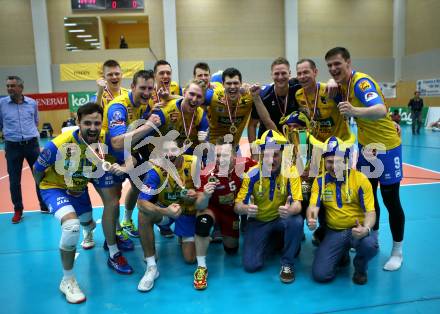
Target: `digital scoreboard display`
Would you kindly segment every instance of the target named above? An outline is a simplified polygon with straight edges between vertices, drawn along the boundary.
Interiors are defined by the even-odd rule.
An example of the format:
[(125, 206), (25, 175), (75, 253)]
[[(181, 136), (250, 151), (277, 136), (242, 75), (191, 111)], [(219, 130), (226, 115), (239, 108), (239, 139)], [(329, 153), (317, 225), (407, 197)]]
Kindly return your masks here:
[(71, 6), (72, 10), (76, 11), (85, 10), (116, 10), (144, 10), (144, 0), (71, 0)]

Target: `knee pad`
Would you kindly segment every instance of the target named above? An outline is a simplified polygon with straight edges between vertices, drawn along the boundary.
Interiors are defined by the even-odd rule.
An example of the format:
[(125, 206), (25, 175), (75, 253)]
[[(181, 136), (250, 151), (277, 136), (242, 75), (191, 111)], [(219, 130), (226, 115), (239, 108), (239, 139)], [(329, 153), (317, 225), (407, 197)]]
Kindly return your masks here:
[(78, 241), (80, 237), (80, 223), (79, 219), (69, 219), (63, 223), (61, 227), (62, 231), (60, 242), (60, 249), (67, 251), (74, 251), (76, 248)]
[(233, 255), (237, 254), (238, 250), (238, 246), (236, 247), (230, 247), (224, 246), (224, 251), (229, 255)]
[(210, 215), (205, 214), (198, 216), (196, 219), (195, 234), (202, 237), (206, 237), (209, 236), (211, 228), (212, 228), (214, 224), (214, 220), (213, 219)]

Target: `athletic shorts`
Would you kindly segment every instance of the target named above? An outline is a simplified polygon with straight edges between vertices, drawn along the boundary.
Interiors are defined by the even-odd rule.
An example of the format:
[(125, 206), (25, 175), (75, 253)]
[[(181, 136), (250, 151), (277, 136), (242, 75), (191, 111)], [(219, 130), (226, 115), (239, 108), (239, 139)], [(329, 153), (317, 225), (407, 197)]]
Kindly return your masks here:
[(195, 236), (195, 232), (196, 216), (192, 215), (180, 215), (175, 221), (174, 232), (177, 236), (184, 237), (193, 237)]
[[(367, 160), (362, 152), (363, 146), (359, 144), (359, 157), (357, 163), (357, 169), (361, 171), (369, 178), (378, 178), (380, 183), (384, 185), (390, 185), (399, 182), (403, 179), (402, 152), (401, 145), (393, 149), (382, 152), (376, 152), (375, 155), (377, 158), (371, 161), (371, 162)], [(383, 171), (379, 171), (381, 167), (380, 162), (383, 166)], [(376, 168), (375, 165), (379, 164)]]
[(73, 207), (78, 217), (87, 212), (92, 212), (92, 207), (90, 198), (87, 188), (80, 196), (74, 196), (68, 193), (66, 189), (60, 189), (55, 188), (51, 189), (40, 189), (41, 196), (44, 202), (50, 211), (50, 213), (62, 218), (66, 213), (70, 212), (70, 209)]
[(220, 227), (221, 233), (224, 237), (225, 236), (236, 238), (239, 238), (239, 216), (234, 212), (230, 212), (219, 209), (213, 208), (209, 208), (214, 214), (216, 224)]

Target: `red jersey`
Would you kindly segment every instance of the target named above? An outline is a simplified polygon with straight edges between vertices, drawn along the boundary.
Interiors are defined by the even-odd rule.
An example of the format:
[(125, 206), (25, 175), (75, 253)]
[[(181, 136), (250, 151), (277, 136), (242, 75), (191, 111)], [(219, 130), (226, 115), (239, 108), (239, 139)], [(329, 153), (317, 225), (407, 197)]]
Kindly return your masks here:
[[(209, 201), (208, 208), (213, 209), (221, 209), (222, 211), (233, 212), (234, 210), (234, 201), (241, 187), (243, 174), (247, 171), (258, 163), (250, 158), (241, 157), (237, 157), (235, 169), (227, 176), (219, 175), (216, 170), (207, 174), (205, 170), (201, 175), (201, 185), (198, 191), (202, 192), (204, 187), (208, 182), (209, 178), (213, 176), (218, 180), (215, 190)], [(214, 165), (209, 165), (204, 169), (213, 169)]]

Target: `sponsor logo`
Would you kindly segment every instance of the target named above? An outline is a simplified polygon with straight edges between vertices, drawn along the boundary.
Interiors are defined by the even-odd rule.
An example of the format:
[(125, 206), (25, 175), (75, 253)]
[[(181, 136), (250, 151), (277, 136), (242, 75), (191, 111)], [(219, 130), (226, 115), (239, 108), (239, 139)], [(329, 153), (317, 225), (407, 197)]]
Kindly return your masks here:
[(365, 94), (365, 100), (368, 102), (378, 97), (379, 95), (375, 92), (369, 92)]
[(359, 88), (364, 92), (368, 89), (372, 88), (371, 87), (370, 83), (366, 80), (364, 80), (359, 83)]

